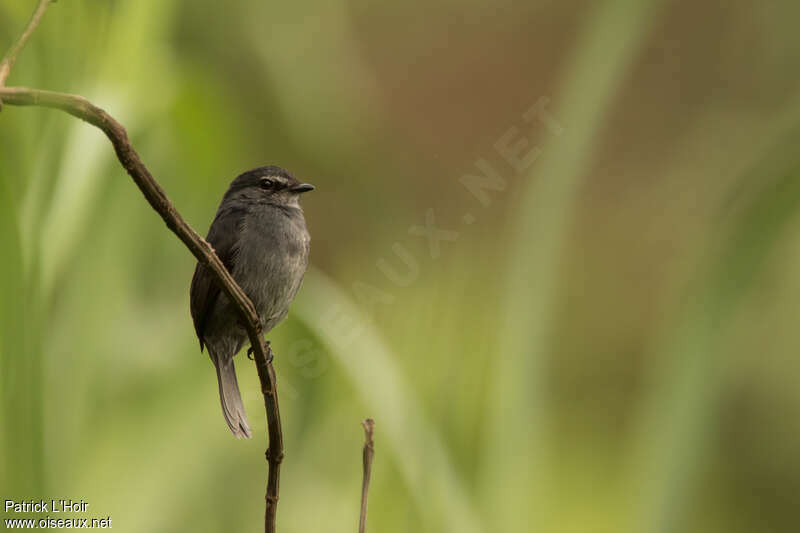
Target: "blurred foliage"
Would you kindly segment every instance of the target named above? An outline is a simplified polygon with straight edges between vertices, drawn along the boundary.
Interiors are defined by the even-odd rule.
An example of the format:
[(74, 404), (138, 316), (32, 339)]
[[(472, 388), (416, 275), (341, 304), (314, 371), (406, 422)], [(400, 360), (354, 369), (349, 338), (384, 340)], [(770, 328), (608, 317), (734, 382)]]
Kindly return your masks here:
[[(240, 0), (225, 3), (150, 0), (95, 2), (80, 0), (53, 4), (7, 83), (84, 94), (124, 123), (142, 157), (182, 214), (199, 231), (205, 233), (223, 191), (237, 173), (262, 164), (281, 164), (318, 188), (303, 200), (312, 236), (312, 268), (288, 319), (269, 336), (276, 350), (286, 445), (278, 518), (281, 531), (352, 531), (357, 523), (363, 417), (378, 422), (369, 525), (371, 531), (711, 532), (794, 531), (800, 496), (800, 330), (796, 326), (800, 296), (800, 133), (800, 44), (794, 26), (800, 6), (788, 3), (655, 1), (491, 2), (376, 3), (357, 0), (279, 4)], [(57, 111), (6, 106), (0, 114), (0, 418), (0, 486), (4, 498), (74, 498), (90, 502), (90, 515), (111, 516), (118, 531), (255, 530), (263, 519), (265, 420), (255, 372), (240, 354), (240, 380), (256, 438), (245, 443), (232, 440), (219, 412), (214, 372), (196, 342), (188, 311), (188, 286), (195, 261), (144, 202), (100, 132)], [(34, 0), (4, 0), (0, 5), (1, 50), (24, 28)], [(540, 150), (531, 167), (515, 169), (497, 152), (502, 138)], [(501, 180), (475, 197), (459, 180), (488, 163)], [(417, 234), (431, 212), (439, 229), (459, 232), (433, 246)], [(562, 130), (523, 115), (542, 98)]]

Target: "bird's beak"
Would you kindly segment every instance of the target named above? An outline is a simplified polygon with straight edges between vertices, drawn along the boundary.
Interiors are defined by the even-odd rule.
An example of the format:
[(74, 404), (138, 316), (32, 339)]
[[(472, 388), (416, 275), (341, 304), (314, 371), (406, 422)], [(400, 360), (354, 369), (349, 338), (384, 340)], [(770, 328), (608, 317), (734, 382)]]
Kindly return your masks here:
[(312, 184), (301, 183), (291, 188), (290, 191), (297, 194), (308, 192), (314, 190), (315, 188)]

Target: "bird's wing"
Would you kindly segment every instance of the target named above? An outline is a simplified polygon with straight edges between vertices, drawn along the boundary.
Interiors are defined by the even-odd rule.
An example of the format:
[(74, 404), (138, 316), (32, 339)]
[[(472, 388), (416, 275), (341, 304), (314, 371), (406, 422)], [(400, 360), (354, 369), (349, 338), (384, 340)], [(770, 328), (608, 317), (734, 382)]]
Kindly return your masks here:
[[(246, 210), (240, 207), (236, 208), (228, 208), (222, 207), (218, 212), (210, 228), (207, 239), (227, 269), (232, 273), (235, 263), (239, 235)], [(206, 267), (198, 262), (193, 277), (190, 290), (190, 308), (196, 332), (202, 351), (204, 346), (204, 335), (206, 323), (213, 310), (220, 292), (220, 288), (211, 271)]]

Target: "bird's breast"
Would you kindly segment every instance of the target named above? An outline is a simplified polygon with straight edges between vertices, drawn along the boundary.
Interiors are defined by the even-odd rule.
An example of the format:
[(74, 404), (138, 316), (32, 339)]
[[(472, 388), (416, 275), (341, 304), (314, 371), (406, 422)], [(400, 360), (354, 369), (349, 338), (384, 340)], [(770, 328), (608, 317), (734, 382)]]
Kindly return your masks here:
[(234, 277), (248, 295), (265, 323), (265, 329), (269, 329), (286, 315), (290, 303), (300, 286), (307, 266), (310, 239), (301, 211), (286, 213), (276, 209), (247, 216), (241, 230), (241, 238), (235, 262)]

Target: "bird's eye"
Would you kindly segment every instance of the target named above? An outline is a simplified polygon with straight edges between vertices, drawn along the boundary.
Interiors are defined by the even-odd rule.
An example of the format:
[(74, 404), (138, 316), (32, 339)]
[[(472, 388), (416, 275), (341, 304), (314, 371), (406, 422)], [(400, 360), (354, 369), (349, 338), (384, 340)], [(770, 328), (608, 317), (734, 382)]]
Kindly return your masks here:
[(269, 178), (263, 178), (260, 180), (260, 184), (261, 188), (266, 189), (273, 189), (275, 185), (275, 181)]

